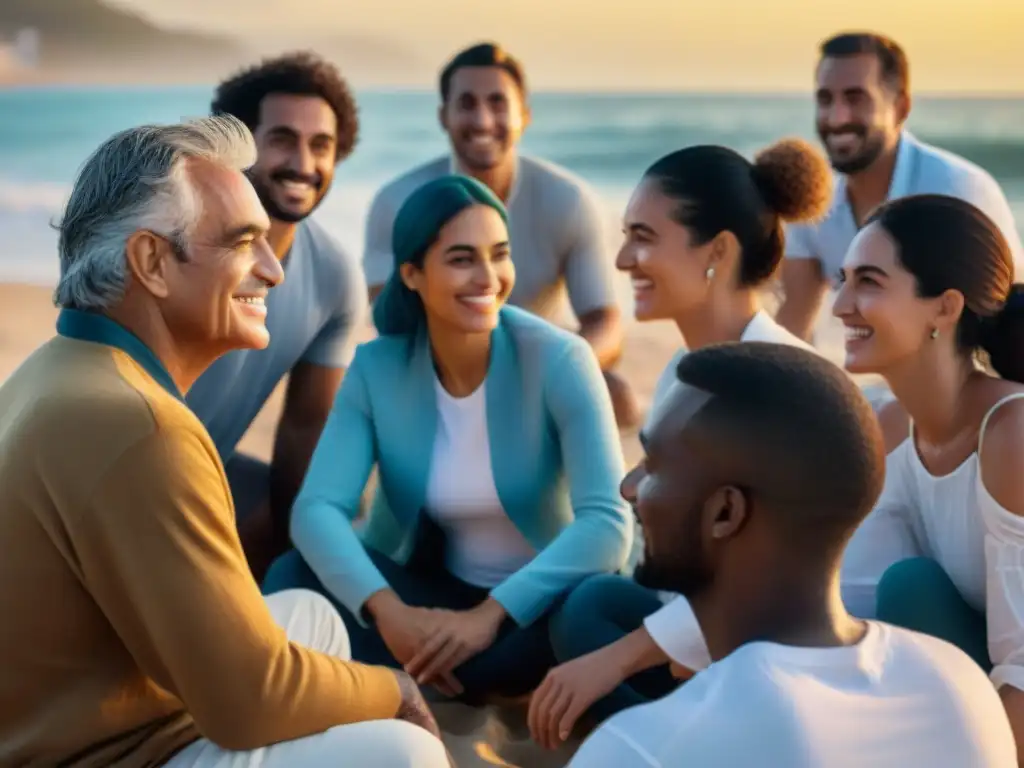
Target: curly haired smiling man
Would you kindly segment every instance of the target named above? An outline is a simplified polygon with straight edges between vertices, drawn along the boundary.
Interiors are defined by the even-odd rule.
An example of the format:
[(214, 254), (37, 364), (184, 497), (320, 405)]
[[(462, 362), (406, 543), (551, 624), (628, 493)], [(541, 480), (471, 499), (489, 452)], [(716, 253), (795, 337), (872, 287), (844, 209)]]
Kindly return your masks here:
[[(358, 137), (358, 112), (349, 86), (334, 66), (309, 52), (295, 52), (268, 59), (225, 80), (217, 89), (211, 109), (216, 114), (230, 114), (245, 123), (255, 137), (259, 158), (247, 174), (272, 222), (267, 239), (284, 270), (285, 280), (267, 299), (267, 324), (271, 339), (267, 351), (244, 350), (230, 353), (213, 365), (188, 394), (188, 402), (210, 433), (227, 469), (247, 557), (256, 578), (287, 543), (288, 512), (298, 490), (340, 382), (353, 353), (356, 332), (366, 318), (367, 300), (361, 266), (311, 217), (330, 189), (337, 165), (351, 154)], [(288, 382), (283, 412), (277, 425), (270, 465), (235, 451), (237, 445), (277, 385), (287, 374)]]

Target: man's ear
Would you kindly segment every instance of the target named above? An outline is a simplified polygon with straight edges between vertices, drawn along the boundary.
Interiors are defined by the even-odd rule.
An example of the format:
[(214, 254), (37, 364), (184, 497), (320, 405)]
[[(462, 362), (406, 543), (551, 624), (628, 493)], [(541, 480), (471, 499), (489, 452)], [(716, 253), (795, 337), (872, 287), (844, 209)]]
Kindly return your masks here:
[(736, 535), (746, 523), (749, 511), (746, 495), (739, 489), (734, 486), (723, 486), (717, 490), (709, 497), (704, 506), (704, 518), (711, 540), (723, 540)]
[(167, 240), (147, 230), (140, 230), (130, 235), (126, 243), (125, 254), (128, 269), (134, 282), (142, 287), (155, 297), (166, 298), (169, 293), (169, 288), (166, 271), (169, 259), (173, 258), (172, 248)]
[(906, 123), (910, 115), (912, 107), (912, 98), (909, 92), (904, 90), (897, 94), (895, 102), (895, 110), (898, 124), (902, 126)]

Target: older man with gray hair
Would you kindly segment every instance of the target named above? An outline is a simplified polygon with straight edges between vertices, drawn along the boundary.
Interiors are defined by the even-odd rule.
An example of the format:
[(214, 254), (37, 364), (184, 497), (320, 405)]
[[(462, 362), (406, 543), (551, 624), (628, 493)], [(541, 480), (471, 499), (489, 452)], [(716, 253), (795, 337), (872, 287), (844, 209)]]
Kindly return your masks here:
[(0, 388), (0, 616), (0, 763), (90, 766), (334, 766), (448, 766), (448, 759), (418, 689), (404, 673), (350, 662), (345, 627), (329, 603), (313, 594), (294, 590), (263, 600), (246, 564), (235, 526), (230, 491), (214, 443), (182, 397), (211, 362), (229, 350), (267, 346), (264, 299), (283, 274), (264, 237), (271, 222), (242, 171), (255, 161), (255, 148), (249, 131), (235, 118), (217, 117), (179, 125), (141, 127), (118, 133), (92, 154), (77, 179), (61, 224), (58, 335), (35, 352)]

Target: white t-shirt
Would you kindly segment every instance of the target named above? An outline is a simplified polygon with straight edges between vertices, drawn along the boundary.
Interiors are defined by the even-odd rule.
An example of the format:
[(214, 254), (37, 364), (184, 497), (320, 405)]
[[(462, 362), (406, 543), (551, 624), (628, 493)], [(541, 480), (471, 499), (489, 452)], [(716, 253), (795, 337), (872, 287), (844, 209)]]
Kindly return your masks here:
[(536, 552), (508, 517), (499, 499), (492, 470), (486, 406), (486, 382), (467, 397), (455, 398), (435, 379), (438, 409), (438, 419), (426, 497), (426, 509), (446, 534), (446, 564), (450, 573), (465, 582), (484, 588), (493, 588), (531, 561)]
[(871, 621), (865, 638), (855, 646), (834, 648), (800, 648), (765, 642), (748, 643), (702, 672), (664, 699), (623, 711), (603, 724), (582, 746), (568, 768), (860, 768), (1017, 768), (1016, 748), (1004, 708), (983, 671), (963, 652), (942, 640)]

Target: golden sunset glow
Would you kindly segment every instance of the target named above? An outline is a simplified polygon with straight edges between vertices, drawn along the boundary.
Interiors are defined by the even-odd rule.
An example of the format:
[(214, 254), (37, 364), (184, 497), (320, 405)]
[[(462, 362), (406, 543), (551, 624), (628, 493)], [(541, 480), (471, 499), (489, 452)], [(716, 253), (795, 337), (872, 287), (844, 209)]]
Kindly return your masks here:
[(529, 0), (489, 3), (478, 0), (381, 0), (371, 3), (342, 3), (334, 0), (117, 0), (116, 4), (142, 12), (163, 23), (242, 35), (281, 36), (290, 43), (315, 38), (364, 36), (404, 48), (422, 67), (410, 72), (410, 85), (432, 85), (438, 63), (453, 50), (480, 38), (497, 39), (525, 61), (534, 84), (545, 88), (715, 90), (806, 90), (818, 41), (837, 31), (857, 28), (883, 32), (897, 39), (909, 52), (915, 91), (1024, 93), (1024, 1), (1016, 0), (694, 0)]

